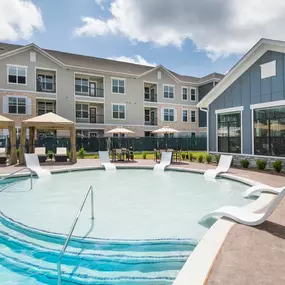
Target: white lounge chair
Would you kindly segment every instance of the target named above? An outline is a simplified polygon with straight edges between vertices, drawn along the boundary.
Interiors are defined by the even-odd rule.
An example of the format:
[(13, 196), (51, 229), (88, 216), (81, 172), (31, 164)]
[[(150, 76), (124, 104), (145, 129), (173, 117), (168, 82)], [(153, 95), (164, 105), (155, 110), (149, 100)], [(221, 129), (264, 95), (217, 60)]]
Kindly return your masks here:
[(37, 154), (24, 154), (26, 163), (26, 166), (29, 168), (38, 175), (38, 177), (48, 176), (51, 175), (50, 171), (46, 169), (44, 169), (40, 166), (39, 161)]
[(114, 171), (116, 170), (116, 166), (114, 164), (110, 163), (110, 160), (108, 151), (99, 151), (99, 156), (101, 165), (104, 166), (105, 170), (108, 171)]
[(274, 187), (264, 184), (259, 184), (254, 186), (253, 186), (246, 190), (243, 194), (244, 197), (257, 196), (257, 194), (259, 194), (263, 192), (267, 192), (275, 194), (279, 194), (281, 192), (285, 189), (285, 187)]
[(158, 170), (162, 171), (166, 170), (164, 169), (171, 164), (172, 152), (162, 152), (160, 163), (155, 165), (154, 168), (155, 171), (159, 171)]
[(6, 148), (0, 148), (0, 164), (6, 164), (7, 159)]
[(226, 217), (231, 219), (239, 223), (244, 224), (250, 226), (254, 226), (262, 224), (273, 212), (285, 196), (285, 189), (284, 189), (275, 197), (269, 204), (266, 210), (262, 213), (255, 213), (243, 207), (228, 206), (222, 207), (204, 216), (202, 219), (203, 220), (213, 216), (218, 217)]
[(56, 153), (54, 157), (55, 157), (55, 161), (58, 162), (67, 162), (67, 149), (64, 147), (57, 147), (56, 149)]
[(231, 165), (232, 159), (233, 157), (229, 155), (221, 155), (219, 162), (219, 163), (216, 169), (212, 169), (208, 170), (204, 173), (204, 177), (207, 178), (216, 178), (219, 174), (228, 172), (229, 169)]
[(46, 150), (46, 148), (44, 147), (35, 147), (35, 155), (36, 153), (38, 157), (40, 162), (45, 162), (47, 157)]

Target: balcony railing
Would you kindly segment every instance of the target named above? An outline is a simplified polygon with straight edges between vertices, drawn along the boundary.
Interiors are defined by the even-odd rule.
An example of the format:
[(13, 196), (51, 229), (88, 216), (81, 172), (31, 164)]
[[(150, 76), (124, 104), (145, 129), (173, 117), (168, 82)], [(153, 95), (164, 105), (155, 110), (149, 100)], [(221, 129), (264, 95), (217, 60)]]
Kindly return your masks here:
[(37, 92), (50, 93), (56, 93), (56, 84), (54, 83), (50, 83), (42, 82), (38, 81), (37, 84)]
[(144, 101), (151, 102), (157, 102), (157, 94), (151, 94), (145, 93), (144, 97)]
[(146, 120), (145, 121), (145, 125), (151, 125), (156, 126), (157, 124), (157, 118), (154, 119)]
[(76, 123), (83, 123), (100, 124), (104, 124), (104, 115), (99, 115), (93, 116), (89, 114), (89, 117), (85, 118), (82, 118), (76, 117)]
[(104, 89), (100, 88), (95, 88), (86, 86), (76, 85), (75, 86), (75, 95), (86, 96), (92, 97), (103, 98), (104, 96)]

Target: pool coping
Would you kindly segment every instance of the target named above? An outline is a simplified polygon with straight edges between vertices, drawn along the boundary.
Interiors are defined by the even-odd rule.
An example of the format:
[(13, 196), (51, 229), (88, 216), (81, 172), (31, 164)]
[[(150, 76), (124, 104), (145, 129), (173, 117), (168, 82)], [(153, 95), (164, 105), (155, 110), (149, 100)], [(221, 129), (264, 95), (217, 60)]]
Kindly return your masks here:
[[(179, 272), (172, 285), (206, 284), (208, 278), (215, 261), (230, 231), (236, 222), (225, 218), (221, 218), (213, 224), (213, 225), (204, 235), (196, 247), (187, 260), (183, 267)], [(262, 210), (269, 204), (276, 195), (262, 193), (258, 199), (243, 207), (255, 212)], [(100, 166), (88, 166), (84, 167), (75, 167), (54, 169), (50, 170), (52, 174), (66, 173), (80, 171), (104, 170), (104, 167)], [(219, 175), (222, 177), (230, 180), (235, 181), (251, 186), (261, 184), (257, 181), (227, 173)], [(186, 172), (191, 173), (204, 174), (206, 170), (200, 169), (168, 166), (165, 170), (168, 171)], [(152, 170), (154, 166), (152, 165), (116, 165), (117, 169), (141, 169)], [(30, 175), (28, 171), (14, 175), (12, 178), (17, 177), (26, 177)], [(10, 174), (0, 175), (1, 178), (7, 176)]]

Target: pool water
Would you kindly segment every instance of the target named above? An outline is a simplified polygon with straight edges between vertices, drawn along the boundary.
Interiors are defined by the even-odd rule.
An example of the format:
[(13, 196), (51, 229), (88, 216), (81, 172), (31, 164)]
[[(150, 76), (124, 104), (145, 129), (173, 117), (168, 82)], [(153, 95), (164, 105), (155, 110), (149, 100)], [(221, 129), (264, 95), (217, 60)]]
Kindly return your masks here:
[(224, 179), (213, 181), (205, 181), (202, 175), (176, 171), (156, 172), (149, 170), (128, 170), (112, 172), (98, 170), (73, 172), (53, 175), (49, 177), (34, 180), (34, 189), (29, 190), (29, 179), (22, 180), (1, 192), (0, 207), (2, 213), (0, 217), (0, 276), (1, 284), (57, 284), (57, 276), (56, 265), (59, 253), (65, 238), (63, 234), (67, 234), (77, 211), (86, 192), (91, 185), (94, 189), (95, 221), (90, 220), (90, 198), (86, 203), (72, 239), (62, 261), (63, 284), (171, 284), (187, 259), (207, 229), (198, 222), (202, 216), (219, 207), (227, 205), (244, 205), (250, 202), (242, 197), (242, 192), (248, 187), (243, 184)]

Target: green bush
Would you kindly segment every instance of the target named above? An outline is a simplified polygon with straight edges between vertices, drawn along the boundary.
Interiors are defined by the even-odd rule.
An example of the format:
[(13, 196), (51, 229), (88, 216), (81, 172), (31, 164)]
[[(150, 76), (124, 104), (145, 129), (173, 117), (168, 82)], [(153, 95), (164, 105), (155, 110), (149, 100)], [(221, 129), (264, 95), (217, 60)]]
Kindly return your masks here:
[(70, 158), (70, 151), (67, 150), (67, 157)]
[(146, 159), (147, 157), (147, 152), (145, 150), (142, 154), (143, 159)]
[(219, 154), (217, 155), (215, 155), (215, 159), (217, 164), (219, 164), (220, 159), (221, 155)]
[(206, 154), (205, 159), (206, 160), (208, 164), (212, 161), (212, 156), (210, 154)]
[(77, 154), (79, 158), (83, 158), (82, 159), (84, 158), (86, 153), (85, 152), (84, 148), (82, 147), (81, 147)]
[(276, 161), (272, 163), (272, 166), (276, 172), (279, 172), (277, 173), (281, 172), (281, 171), (283, 167), (282, 161), (280, 160), (276, 160)]
[(250, 163), (249, 162), (247, 159), (244, 159), (240, 160), (240, 163), (243, 168), (248, 168)]
[(16, 150), (17, 157), (19, 158), (20, 153), (20, 149), (18, 147)]
[(256, 164), (259, 170), (264, 170), (266, 168), (267, 162), (264, 160), (258, 160), (260, 159), (256, 160)]
[(49, 150), (47, 153), (47, 155), (49, 159), (53, 159), (54, 153), (52, 150)]
[(202, 163), (204, 158), (202, 154), (201, 153), (198, 157), (198, 162), (201, 163)]
[(181, 156), (183, 161), (184, 159), (185, 161), (186, 155), (186, 153), (182, 152)]
[(161, 155), (160, 154), (158, 151), (156, 154), (156, 159), (160, 160)]
[(189, 153), (189, 160), (192, 161), (193, 161), (193, 153)]

